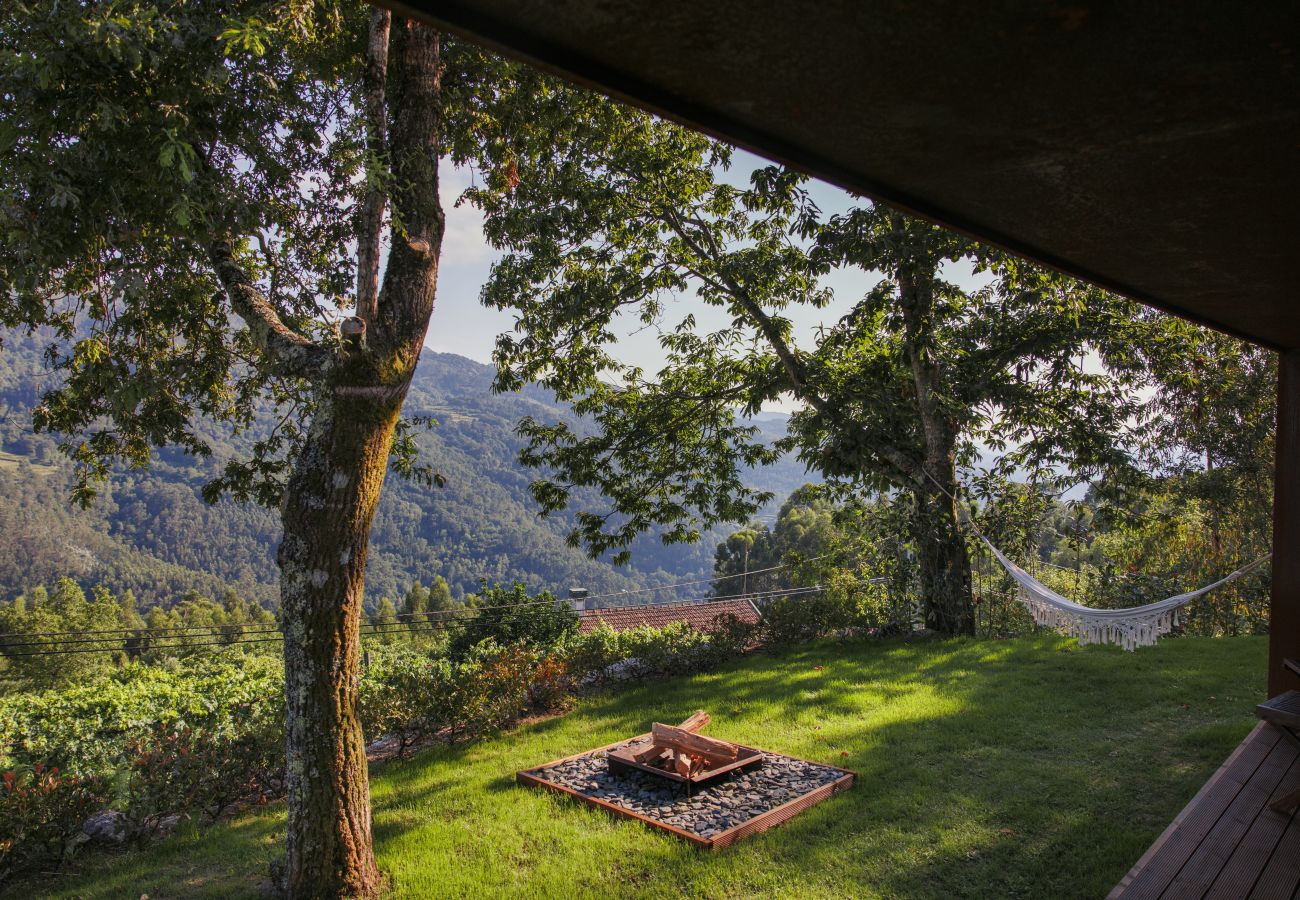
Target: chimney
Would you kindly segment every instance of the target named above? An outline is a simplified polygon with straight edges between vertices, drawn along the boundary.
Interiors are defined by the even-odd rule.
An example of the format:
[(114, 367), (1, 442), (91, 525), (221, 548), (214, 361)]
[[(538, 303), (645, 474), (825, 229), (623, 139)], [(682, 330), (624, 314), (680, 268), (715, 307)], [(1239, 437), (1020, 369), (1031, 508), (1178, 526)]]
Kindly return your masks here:
[(574, 611), (580, 613), (586, 609), (586, 601), (589, 594), (588, 589), (583, 588), (571, 587), (568, 592), (569, 596), (569, 600)]

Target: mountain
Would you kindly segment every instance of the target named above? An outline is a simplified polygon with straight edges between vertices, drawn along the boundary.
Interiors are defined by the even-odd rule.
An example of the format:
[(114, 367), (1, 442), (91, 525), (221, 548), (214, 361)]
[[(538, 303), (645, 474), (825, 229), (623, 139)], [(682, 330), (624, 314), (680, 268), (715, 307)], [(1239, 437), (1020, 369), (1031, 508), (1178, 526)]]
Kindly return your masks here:
[[(275, 512), (225, 501), (212, 507), (202, 502), (199, 491), (223, 460), (239, 451), (213, 429), (213, 459), (200, 461), (172, 449), (164, 450), (148, 471), (117, 471), (90, 510), (73, 509), (68, 503), (69, 471), (51, 438), (31, 432), (30, 411), (51, 381), (41, 356), (45, 341), (16, 332), (0, 333), (0, 599), (69, 574), (87, 587), (101, 583), (116, 593), (131, 588), (144, 605), (170, 604), (190, 590), (217, 597), (228, 588), (271, 606), (277, 597), (274, 553), (279, 531)], [(375, 518), (367, 578), (367, 598), (400, 597), (409, 583), (444, 576), (457, 597), (476, 590), (481, 582), (523, 582), (532, 590), (583, 586), (595, 593), (619, 592), (708, 574), (723, 528), (707, 534), (698, 544), (665, 546), (652, 535), (639, 539), (628, 567), (590, 558), (564, 541), (568, 518), (540, 519), (527, 487), (537, 474), (516, 461), (522, 442), (514, 433), (515, 422), (527, 414), (544, 421), (569, 416), (569, 410), (538, 389), (498, 396), (489, 392), (493, 368), (455, 355), (424, 352), (406, 404), (408, 414), (433, 417), (437, 423), (416, 436), (421, 455), (446, 481), (443, 487), (423, 486), (390, 474)], [(784, 461), (752, 473), (752, 484), (782, 498), (807, 479), (800, 463)], [(782, 414), (765, 414), (759, 426), (770, 440), (785, 432)], [(585, 494), (578, 499), (587, 508), (600, 508), (600, 497)]]

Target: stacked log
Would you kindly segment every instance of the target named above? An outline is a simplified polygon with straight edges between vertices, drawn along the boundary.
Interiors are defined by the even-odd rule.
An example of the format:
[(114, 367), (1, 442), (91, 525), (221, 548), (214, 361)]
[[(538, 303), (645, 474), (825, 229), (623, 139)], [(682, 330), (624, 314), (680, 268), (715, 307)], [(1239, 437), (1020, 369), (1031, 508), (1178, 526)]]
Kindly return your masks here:
[(712, 720), (707, 712), (699, 710), (676, 727), (657, 722), (652, 724), (650, 746), (636, 753), (633, 757), (637, 762), (652, 765), (660, 765), (688, 778), (709, 767), (725, 765), (737, 761), (739, 750), (735, 744), (697, 734)]

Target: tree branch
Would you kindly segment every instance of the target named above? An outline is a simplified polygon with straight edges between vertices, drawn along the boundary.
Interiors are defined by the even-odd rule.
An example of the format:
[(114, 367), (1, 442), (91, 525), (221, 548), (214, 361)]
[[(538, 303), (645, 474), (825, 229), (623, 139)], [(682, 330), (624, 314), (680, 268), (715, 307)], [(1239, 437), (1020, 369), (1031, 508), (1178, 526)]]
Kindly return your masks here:
[[(819, 413), (844, 428), (854, 429), (853, 423), (845, 420), (840, 411), (810, 386), (805, 367), (795, 351), (784, 338), (775, 322), (743, 286), (723, 274), (722, 286), (739, 304), (755, 323), (782, 365), (798, 398), (808, 403)], [(708, 232), (702, 232), (711, 245), (706, 251), (686, 229), (681, 219), (671, 209), (661, 218), (696, 254), (704, 258), (720, 260), (721, 250)], [(875, 451), (904, 476), (922, 482), (923, 476), (905, 454), (893, 447), (883, 446)]]
[(371, 349), (382, 354), (399, 353), (407, 378), (413, 371), (433, 308), (437, 272), (445, 220), (438, 194), (438, 157), (441, 121), (440, 33), (430, 26), (399, 17), (391, 26), (386, 94), (388, 109), (388, 152), (390, 159), (392, 183), (388, 200), (394, 222), (386, 271), (374, 315), (374, 328), (368, 329)]
[(319, 374), (331, 356), (329, 351), (285, 325), (274, 308), (235, 259), (233, 247), (229, 239), (212, 240), (208, 247), (209, 258), (234, 312), (245, 322), (257, 345), (268, 357), (276, 374), (291, 376), (305, 376)]
[(367, 189), (359, 212), (358, 231), (358, 256), (356, 302), (356, 315), (370, 327), (377, 315), (381, 235), (386, 196), (381, 186), (379, 174), (370, 168), (385, 157), (387, 126), (385, 97), (391, 12), (376, 6), (371, 14), (366, 66), (364, 73), (364, 107), (368, 156)]

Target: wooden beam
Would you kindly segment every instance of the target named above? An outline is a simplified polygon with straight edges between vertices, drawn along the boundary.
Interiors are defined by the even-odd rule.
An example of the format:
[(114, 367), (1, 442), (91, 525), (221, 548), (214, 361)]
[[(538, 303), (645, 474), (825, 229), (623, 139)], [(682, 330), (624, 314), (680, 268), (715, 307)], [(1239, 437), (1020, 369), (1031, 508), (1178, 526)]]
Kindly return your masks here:
[(1286, 659), (1300, 659), (1300, 350), (1291, 350), (1279, 354), (1273, 541), (1272, 582), (1269, 635), (1268, 697), (1274, 697), (1288, 690), (1300, 690), (1300, 676), (1285, 665)]

